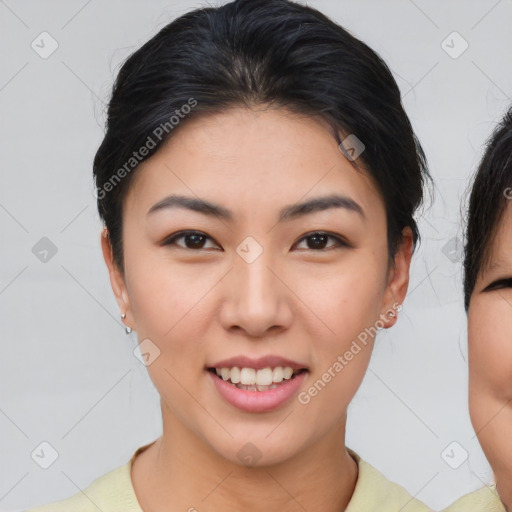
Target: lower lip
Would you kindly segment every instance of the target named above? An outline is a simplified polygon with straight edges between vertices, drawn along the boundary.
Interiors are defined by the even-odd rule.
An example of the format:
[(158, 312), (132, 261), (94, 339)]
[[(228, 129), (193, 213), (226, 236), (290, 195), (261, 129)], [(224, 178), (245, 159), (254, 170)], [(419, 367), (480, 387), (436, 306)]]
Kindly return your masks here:
[(267, 412), (278, 408), (288, 401), (298, 390), (301, 386), (308, 372), (305, 371), (297, 375), (292, 379), (285, 381), (276, 388), (266, 391), (251, 391), (240, 389), (219, 377), (211, 371), (206, 371), (213, 380), (215, 387), (227, 402), (241, 410), (249, 412)]

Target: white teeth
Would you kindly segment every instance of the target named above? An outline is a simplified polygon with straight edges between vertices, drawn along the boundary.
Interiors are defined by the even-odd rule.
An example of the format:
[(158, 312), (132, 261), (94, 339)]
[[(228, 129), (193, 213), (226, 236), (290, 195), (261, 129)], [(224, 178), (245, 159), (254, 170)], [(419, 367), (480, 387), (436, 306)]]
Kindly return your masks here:
[(217, 375), (226, 381), (230, 380), (232, 384), (237, 384), (241, 389), (245, 389), (249, 387), (260, 390), (274, 389), (273, 384), (279, 384), (284, 380), (290, 380), (295, 370), (290, 367), (278, 367), (273, 369), (269, 367), (257, 370), (253, 368), (243, 367), (236, 367), (230, 368), (224, 367), (215, 369)]
[(231, 369), (230, 374), (231, 382), (234, 384), (240, 383), (241, 376), (241, 372), (239, 368), (237, 367), (235, 367)]
[(256, 384), (256, 373), (255, 369), (251, 368), (245, 368), (245, 367), (240, 370), (240, 383), (246, 385), (252, 385)]
[(293, 369), (290, 367), (284, 367), (283, 370), (283, 378), (287, 380), (290, 379), (293, 373)]
[(283, 368), (281, 367), (276, 367), (273, 371), (272, 380), (273, 382), (278, 383), (282, 382), (283, 378), (284, 378), (283, 373)]
[(273, 373), (271, 368), (263, 368), (265, 369), (261, 369), (256, 372), (256, 384), (259, 386), (268, 386), (273, 383), (272, 382)]

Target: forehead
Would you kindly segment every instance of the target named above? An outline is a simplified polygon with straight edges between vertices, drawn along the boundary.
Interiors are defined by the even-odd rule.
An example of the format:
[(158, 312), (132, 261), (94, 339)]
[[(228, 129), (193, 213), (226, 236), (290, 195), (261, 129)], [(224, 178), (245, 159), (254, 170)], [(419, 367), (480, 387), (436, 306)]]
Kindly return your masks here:
[[(295, 114), (282, 109), (257, 110), (234, 108), (220, 113), (203, 115), (187, 120), (151, 158), (139, 166), (127, 198), (133, 205), (161, 199), (165, 192), (184, 192), (206, 199), (215, 197), (218, 202), (242, 208), (249, 204), (286, 203), (335, 192), (342, 192), (357, 201), (368, 214), (380, 215), (384, 213), (384, 204), (376, 187), (360, 157), (356, 162), (360, 169), (356, 169), (342, 153), (328, 123), (321, 118)], [(153, 205), (144, 204), (148, 209)]]
[(503, 212), (496, 228), (482, 272), (484, 273), (496, 270), (507, 270), (512, 271), (512, 201), (508, 199)]

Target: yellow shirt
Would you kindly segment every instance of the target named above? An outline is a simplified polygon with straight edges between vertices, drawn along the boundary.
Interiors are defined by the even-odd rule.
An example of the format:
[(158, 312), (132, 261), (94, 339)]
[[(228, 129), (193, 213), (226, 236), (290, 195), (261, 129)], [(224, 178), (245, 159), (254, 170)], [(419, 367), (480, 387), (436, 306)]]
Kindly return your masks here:
[(442, 512), (507, 512), (496, 490), (496, 486), (494, 484), (493, 486), (485, 487), (474, 492), (466, 495), (461, 498), (448, 507)]
[[(93, 481), (87, 488), (67, 499), (31, 509), (25, 512), (99, 512), (143, 512), (141, 507), (137, 500), (132, 484), (130, 475), (132, 460), (152, 442), (137, 449), (127, 463)], [(389, 481), (377, 470), (352, 451), (348, 450), (358, 464), (359, 472), (358, 478), (353, 496), (345, 512), (432, 512), (427, 506), (409, 495), (405, 489), (398, 485)]]

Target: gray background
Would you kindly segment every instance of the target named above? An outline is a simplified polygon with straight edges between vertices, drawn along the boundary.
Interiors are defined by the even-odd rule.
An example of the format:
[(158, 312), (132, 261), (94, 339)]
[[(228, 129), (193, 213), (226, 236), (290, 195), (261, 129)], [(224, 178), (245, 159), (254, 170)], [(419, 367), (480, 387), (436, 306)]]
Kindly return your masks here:
[[(174, 17), (204, 3), (197, 1), (48, 1), (0, 0), (0, 149), (0, 337), (0, 510), (16, 510), (66, 497), (87, 486), (93, 479), (125, 463), (137, 447), (158, 437), (161, 426), (159, 400), (144, 367), (132, 353), (137, 344), (136, 335), (125, 336), (100, 251), (100, 223), (93, 194), (91, 163), (103, 134), (104, 110), (115, 72), (124, 59)], [(404, 104), (426, 151), (436, 183), (435, 200), (419, 217), (423, 242), (413, 259), (411, 287), (396, 326), (379, 337), (367, 376), (349, 410), (347, 444), (386, 475), (433, 508), (440, 508), (493, 479), (471, 426), (467, 408), (466, 318), (463, 310), (460, 255), (461, 215), (469, 179), (481, 155), (483, 142), (512, 99), (511, 33), (512, 1), (380, 0), (311, 0), (309, 4), (320, 9), (374, 48), (391, 68), (402, 91)], [(48, 469), (42, 469), (30, 456), (43, 440), (51, 444), (60, 456)], [(42, 47), (40, 33), (46, 31), (58, 42), (58, 49), (45, 60), (30, 46), (33, 40)], [(51, 240), (58, 251), (42, 262), (32, 251), (43, 236)], [(450, 33), (458, 32), (470, 46), (459, 56), (465, 42)], [(44, 50), (52, 49), (46, 35)]]

